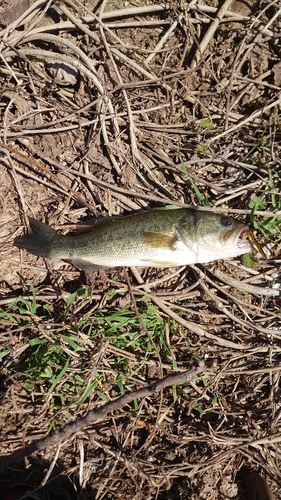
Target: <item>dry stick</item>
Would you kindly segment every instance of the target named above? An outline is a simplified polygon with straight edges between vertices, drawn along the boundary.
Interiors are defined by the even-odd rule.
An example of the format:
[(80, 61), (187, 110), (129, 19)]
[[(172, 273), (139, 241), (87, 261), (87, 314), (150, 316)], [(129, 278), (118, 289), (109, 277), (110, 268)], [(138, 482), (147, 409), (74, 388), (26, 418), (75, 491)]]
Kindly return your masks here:
[(132, 17), (150, 13), (161, 12), (169, 10), (170, 8), (168, 4), (160, 4), (158, 5), (155, 3), (148, 5), (143, 5), (140, 7), (132, 7), (124, 9), (120, 9), (112, 11), (107, 11), (102, 14), (102, 19), (116, 18), (121, 17)]
[(269, 104), (266, 104), (261, 108), (252, 113), (250, 116), (246, 117), (240, 121), (230, 128), (206, 141), (209, 145), (210, 144), (220, 139), (226, 135), (230, 134), (243, 126), (247, 123), (252, 121), (256, 118), (260, 116), (262, 113), (267, 111), (274, 107), (279, 105), (281, 102), (281, 98), (280, 96), (277, 100)]
[[(201, 4), (196, 3), (196, 6), (192, 8), (200, 12), (209, 13), (215, 13), (217, 12), (217, 8)], [(236, 21), (247, 21), (251, 19), (251, 17), (249, 16), (244, 16), (232, 11), (228, 11), (224, 14), (232, 18), (231, 20)], [(266, 28), (263, 28), (263, 30), (268, 36), (272, 36), (273, 34), (274, 33)], [(280, 0), (277, 0), (271, 4), (266, 6), (262, 13), (273, 4)], [(257, 18), (253, 21), (255, 22)]]
[[(227, 130), (229, 125), (229, 114), (231, 110), (230, 105), (230, 100), (232, 93), (233, 82), (235, 73), (239, 58), (239, 52), (238, 52), (235, 58), (233, 66), (229, 80), (227, 88), (226, 107), (224, 130)], [(249, 35), (247, 34), (246, 33), (245, 37)]]
[[(133, 306), (141, 328), (146, 334), (152, 344), (157, 356), (159, 364), (160, 375), (163, 379), (163, 369), (161, 357), (153, 338), (146, 326), (143, 322), (138, 309), (136, 302), (134, 293), (128, 273), (127, 268), (124, 268), (125, 276), (127, 283), (129, 292), (132, 300)], [(155, 434), (157, 425), (160, 417), (160, 413), (163, 399), (163, 391), (161, 388), (157, 413), (154, 426), (152, 431), (149, 437), (149, 441), (151, 441)]]
[[(270, 19), (264, 28), (261, 29), (257, 34), (254, 39), (251, 43), (246, 51), (243, 55), (242, 59), (237, 67), (237, 72), (240, 72), (240, 70), (246, 59), (247, 61), (248, 59), (249, 54), (253, 48), (257, 43), (261, 37), (263, 33), (265, 33), (268, 27), (280, 16), (281, 12), (281, 7), (275, 14), (274, 16), (270, 17)], [(269, 7), (269, 5), (267, 5), (264, 10), (265, 12)], [(258, 17), (262, 14), (260, 13)], [(277, 3), (275, 2), (274, 2), (272, 3)]]
[[(108, 30), (113, 29), (119, 29), (134, 28), (138, 27), (140, 28), (159, 27), (160, 22), (158, 18), (154, 20), (147, 20), (143, 21), (139, 20), (137, 21), (123, 22), (108, 22), (107, 21), (106, 26)], [(161, 26), (165, 26), (169, 25), (170, 27), (170, 21), (168, 20), (163, 20), (162, 18), (161, 22)], [(150, 50), (142, 47), (142, 51), (143, 53), (150, 52)], [(131, 45), (132, 48), (140, 48), (139, 46)], [(190, 20), (192, 21), (190, 22), (196, 22), (197, 24), (197, 21)], [(125, 45), (123, 41), (123, 46), (127, 46)]]
[[(67, 47), (71, 50), (78, 55), (91, 72), (91, 79), (94, 83), (101, 97), (103, 97), (103, 100), (100, 104), (100, 109), (98, 110), (100, 114), (100, 120), (103, 137), (105, 146), (108, 146), (109, 142), (108, 136), (105, 124), (103, 117), (102, 108), (106, 105), (113, 118), (113, 125), (118, 136), (119, 133), (119, 129), (117, 120), (115, 115), (113, 106), (109, 97), (106, 93), (101, 83), (98, 78), (97, 73), (92, 61), (88, 57), (83, 51), (72, 42), (62, 37), (56, 35), (48, 34), (41, 34), (40, 37), (43, 40), (63, 45)], [(122, 174), (121, 173), (119, 166), (115, 158), (108, 149), (109, 155), (113, 165), (118, 175)], [(38, 40), (38, 35), (30, 35), (23, 41), (27, 42), (35, 40)], [(38, 58), (41, 54), (40, 48), (38, 51)], [(74, 59), (70, 64), (77, 63)]]
[[(18, 151), (7, 145), (0, 143), (0, 148), (5, 148), (8, 152), (18, 156), (38, 168), (54, 182), (56, 186), (53, 185), (43, 179), (39, 179), (41, 183), (44, 184), (52, 189), (55, 189), (65, 195), (70, 196), (79, 204), (88, 208), (91, 213), (95, 214), (95, 212), (89, 203), (85, 200), (79, 195), (71, 188), (65, 184), (62, 180), (57, 178), (49, 169), (42, 165), (37, 161)], [(19, 167), (13, 166), (15, 170), (24, 175), (32, 178), (38, 182), (38, 178), (29, 172), (25, 171)], [(77, 171), (75, 175), (77, 177)]]
[[(149, 294), (150, 299), (164, 312), (179, 323), (199, 336), (208, 338), (215, 341), (217, 344), (237, 350), (251, 350), (248, 345), (234, 343), (230, 341), (222, 339), (204, 330), (196, 324), (187, 321), (171, 310), (171, 307), (177, 307), (177, 305), (171, 304), (168, 305), (157, 297), (152, 294)], [(220, 310), (234, 321), (239, 323), (248, 328), (254, 329), (268, 335), (276, 335), (277, 331), (263, 328), (251, 323), (241, 320), (229, 312), (222, 303), (209, 289), (202, 281), (205, 277), (204, 273), (199, 269), (196, 266), (190, 265), (199, 275), (200, 279), (200, 283), (202, 287), (216, 304)], [(149, 289), (144, 286), (144, 291), (149, 292)], [(142, 281), (141, 277), (139, 277), (138, 282)], [(208, 280), (215, 286), (217, 286), (210, 280)], [(267, 347), (263, 348), (267, 351)]]
[[(96, 76), (96, 72), (91, 62), (83, 52), (71, 42), (61, 37), (55, 35), (41, 34), (41, 37), (47, 41), (52, 41), (66, 45), (79, 55), (84, 62), (95, 75), (94, 82), (101, 95), (106, 94)], [(96, 42), (100, 42), (99, 37), (91, 33), (92, 32), (74, 17), (63, 4), (59, 4), (60, 9), (70, 18), (72, 22), (78, 26), (83, 31), (93, 38)], [(140, 71), (150, 79), (154, 79), (154, 75), (152, 75), (138, 65), (126, 56), (125, 56), (116, 49), (113, 49), (116, 55), (127, 62), (136, 69)], [(118, 123), (114, 114), (110, 99), (107, 97), (107, 103), (109, 110), (113, 117), (113, 121), (117, 135), (118, 136), (119, 132)], [(106, 147), (109, 143), (106, 129), (104, 119), (101, 119), (102, 115), (101, 113), (100, 120)], [(108, 151), (110, 157), (114, 167), (118, 174), (121, 174), (120, 169), (113, 155)], [(23, 40), (26, 42), (38, 39), (38, 35), (33, 34)]]
[[(14, 182), (15, 187), (17, 191), (23, 213), (24, 213), (25, 223), (27, 223), (27, 218), (25, 212), (25, 203), (24, 198), (21, 187), (21, 183), (18, 178), (17, 175), (10, 153), (7, 150), (7, 154), (10, 170), (11, 175)], [(5, 110), (3, 122), (4, 134), (7, 128), (7, 118), (8, 112), (13, 102), (14, 98), (14, 96), (9, 102)], [(4, 139), (6, 143), (6, 138), (4, 138)]]
[[(73, 54), (77, 54), (77, 55), (84, 63), (92, 73), (92, 79), (100, 94), (102, 95), (104, 94), (104, 90), (102, 85), (98, 79), (96, 68), (91, 60), (78, 46), (71, 41), (66, 38), (57, 35), (49, 34), (45, 34), (43, 33), (39, 35), (30, 35), (25, 38), (21, 43), (28, 43), (32, 41), (45, 41), (65, 46), (71, 50)], [(51, 61), (53, 52), (51, 50), (49, 53), (49, 61)], [(41, 53), (40, 47), (38, 50), (38, 57), (40, 57)]]
[[(141, 7), (135, 7), (126, 9), (122, 9), (111, 11), (104, 12), (101, 19), (107, 19), (124, 17), (137, 16), (148, 13), (163, 12), (167, 11), (170, 8), (166, 5), (160, 5), (153, 4), (149, 5), (144, 5)], [(39, 10), (40, 6), (44, 6), (46, 4), (45, 0), (40, 0), (32, 5), (19, 19), (17, 19), (14, 23), (4, 30), (0, 32), (0, 40), (7, 33), (11, 33), (15, 29), (23, 24), (29, 20), (28, 16), (32, 14), (35, 9)], [(76, 26), (67, 21), (63, 22), (54, 24), (50, 24), (40, 27), (32, 31), (38, 33), (48, 31), (61, 31), (67, 29), (72, 29)], [(92, 12), (89, 16), (85, 16), (84, 21), (88, 23), (92, 22), (96, 20), (96, 15), (95, 17)]]
[[(205, 283), (206, 277), (204, 273), (197, 267), (193, 265), (189, 265), (201, 279), (200, 285), (204, 290), (214, 302), (219, 309), (220, 310), (233, 321), (245, 327), (245, 328), (254, 330), (271, 336), (274, 338), (278, 333), (278, 331), (271, 329), (264, 328), (259, 326), (253, 322), (248, 322), (239, 318), (231, 313), (225, 306), (219, 298), (214, 294), (211, 291)], [(208, 282), (212, 284), (216, 289), (220, 288), (212, 280), (208, 278)], [(249, 349), (249, 346), (246, 347)]]
[[(254, 39), (249, 46), (240, 59), (241, 54), (243, 46), (248, 35), (246, 34), (242, 43), (239, 51), (235, 59), (229, 82), (227, 93), (226, 111), (225, 126), (226, 131), (228, 127), (228, 119), (229, 113), (239, 101), (243, 96), (246, 91), (249, 91), (249, 85), (245, 88), (244, 92), (240, 93), (239, 98), (236, 98), (231, 107), (230, 104), (230, 98), (232, 90), (232, 85), (234, 77), (235, 72), (239, 73), (243, 64), (244, 64), (245, 60), (248, 60), (250, 52), (254, 48), (261, 36), (280, 14), (281, 10), (281, 9), (271, 18), (267, 24), (262, 30), (258, 32)], [(255, 24), (258, 18), (262, 14), (260, 13), (254, 20), (250, 28)], [(265, 11), (268, 7), (266, 5)]]
[(15, 451), (11, 454), (0, 459), (0, 470), (1, 470), (22, 459), (30, 455), (36, 451), (42, 450), (69, 438), (73, 434), (82, 430), (82, 429), (91, 425), (98, 420), (102, 420), (112, 412), (120, 409), (134, 400), (151, 396), (155, 393), (158, 393), (166, 388), (176, 384), (189, 382), (196, 379), (207, 367), (202, 361), (198, 366), (182, 373), (170, 375), (159, 380), (145, 387), (126, 394), (116, 399), (105, 404), (97, 410), (92, 410), (84, 417), (70, 424), (68, 424), (62, 429), (50, 436), (33, 442), (25, 447)]
[[(126, 45), (115, 33), (110, 31), (110, 27), (101, 21), (95, 14), (91, 13), (91, 14), (84, 17), (82, 23), (74, 16), (75, 22), (71, 17), (71, 22), (67, 21), (54, 24), (50, 24), (43, 26), (37, 28), (32, 31), (32, 35), (33, 34), (52, 31), (53, 32), (61, 31), (73, 29), (77, 26), (81, 28), (83, 24), (85, 30), (85, 23), (89, 24), (94, 21), (102, 24), (103, 28), (110, 32), (111, 36), (117, 40), (122, 45), (126, 48)], [(106, 19), (122, 17), (133, 16), (133, 15), (137, 16), (148, 13), (153, 12), (163, 12), (169, 9), (167, 8), (169, 7), (153, 4), (149, 6), (145, 6), (137, 8), (129, 9), (121, 9), (117, 11), (108, 11), (102, 14), (102, 20)], [(153, 25), (157, 24), (159, 27), (159, 20), (147, 22), (149, 23), (153, 23)], [(122, 28), (123, 26), (127, 24), (131, 27), (131, 23), (124, 23), (124, 25), (119, 23), (118, 27)], [(60, 2), (59, 8), (62, 10), (65, 6)], [(161, 24), (168, 24), (170, 21), (161, 21)], [(96, 36), (89, 30), (92, 34), (91, 35), (92, 38)], [(88, 13), (88, 10), (84, 4), (84, 8)], [(131, 14), (130, 11), (135, 11)], [(147, 26), (145, 22), (144, 27)], [(1, 31), (0, 36), (1, 38)]]
[[(151, 5), (115, 11), (107, 11), (102, 14), (101, 19), (104, 20), (122, 17), (138, 16), (147, 14), (148, 13), (169, 11), (169, 5), (161, 5), (151, 4)], [(39, 26), (30, 32), (33, 34), (52, 31), (53, 32), (74, 29), (77, 24), (67, 21), (58, 23)], [(142, 27), (159, 26), (159, 20), (144, 21), (134, 21), (122, 23), (112, 22), (103, 25), (107, 29), (113, 28), (111, 29), (134, 27)], [(223, 19), (222, 22), (248, 21), (251, 17), (247, 16), (243, 16), (227, 10), (226, 15), (230, 16), (230, 19)], [(196, 10), (198, 11), (215, 13), (218, 10), (214, 7), (210, 7), (201, 5), (196, 5)], [(91, 23), (100, 18), (91, 13), (83, 18), (83, 23)], [(210, 23), (210, 18), (205, 18), (197, 19), (189, 18), (189, 22), (192, 24), (198, 24), (202, 22), (206, 23)], [(263, 31), (270, 37), (274, 34), (269, 30)], [(169, 21), (161, 20), (161, 25), (171, 24)], [(78, 2), (88, 12), (89, 12), (85, 5)], [(118, 38), (115, 33), (111, 33), (114, 38)], [(0, 39), (4, 33), (0, 32)], [(121, 45), (126, 46), (122, 40)], [(25, 23), (28, 19), (24, 19)]]
[(12, 76), (16, 82), (18, 87), (19, 86), (20, 86), (21, 81), (18, 78), (16, 74), (10, 65), (9, 65), (4, 56), (2, 53), (1, 48), (0, 49), (0, 57), (6, 67), (8, 71), (8, 74)]
[(19, 56), (24, 57), (29, 56), (34, 57), (38, 59), (44, 59), (48, 62), (52, 61), (56, 59), (65, 63), (73, 66), (79, 71), (85, 74), (90, 80), (94, 82), (98, 89), (103, 89), (100, 83), (97, 79), (95, 74), (87, 68), (84, 64), (68, 55), (50, 51), (39, 49), (11, 49), (4, 53), (6, 57), (15, 56)]
[[(122, 85), (118, 85), (112, 90), (107, 92), (107, 96), (110, 96), (124, 89), (134, 89), (154, 84), (158, 84), (176, 77), (187, 75), (193, 73), (201, 67), (199, 66), (192, 70), (186, 70), (180, 71), (156, 78), (147, 80), (126, 83)], [(41, 126), (46, 128), (44, 129), (37, 126), (39, 125), (26, 129), (26, 128), (21, 132), (13, 134), (13, 137), (21, 134), (24, 135), (29, 135), (33, 133), (49, 133), (47, 128), (59, 123), (69, 120), (71, 120), (76, 117), (78, 112), (81, 113), (86, 111), (97, 104), (104, 96), (101, 96), (86, 105), (81, 107), (76, 111), (71, 113), (65, 117), (60, 118), (44, 124)], [(87, 126), (98, 123), (99, 119), (92, 120), (88, 120), (84, 122), (80, 122), (71, 126), (59, 129), (56, 129), (56, 132), (71, 130), (75, 129), (79, 127)], [(145, 112), (151, 112), (169, 106), (169, 103), (146, 108)], [(117, 117), (121, 117), (126, 116), (126, 112), (122, 112), (113, 114)], [(133, 115), (143, 113), (143, 109), (131, 111)], [(107, 115), (106, 120), (112, 119), (113, 115)], [(11, 136), (11, 134), (6, 134), (7, 138)]]
[[(76, 112), (69, 115), (60, 119), (54, 120), (53, 122), (45, 123), (41, 127), (49, 127), (47, 128), (41, 128), (38, 125), (27, 129), (23, 126), (21, 132), (6, 132), (5, 137), (14, 139), (20, 137), (32, 135), (43, 134), (49, 134), (54, 133), (54, 129), (49, 128), (53, 126), (53, 124), (63, 122), (69, 120), (70, 116), (74, 115), (77, 116), (81, 111), (80, 107)], [(98, 118), (79, 122), (71, 125), (62, 127), (55, 128), (55, 133), (66, 132), (70, 130), (74, 130), (78, 129), (99, 123), (101, 121), (100, 117)], [(127, 112), (121, 112), (119, 113), (111, 113), (104, 117), (104, 121), (111, 120), (115, 117), (117, 118), (127, 116)], [(147, 108), (145, 111), (149, 112), (154, 111), (165, 108), (167, 108), (171, 105), (167, 103), (168, 104), (164, 104)], [(133, 110), (131, 114), (135, 115), (143, 113), (144, 110)], [(88, 109), (93, 106), (95, 102), (91, 102), (88, 106)], [(19, 117), (18, 121), (23, 119), (23, 117)], [(4, 134), (0, 132), (0, 137), (4, 135)], [(51, 107), (48, 111), (52, 111)], [(253, 170), (254, 168), (252, 165), (251, 167)], [(86, 106), (82, 109), (87, 108)]]
[[(18, 79), (16, 75), (4, 57), (2, 53), (6, 44), (7, 44), (7, 40), (8, 35), (19, 25), (17, 24), (21, 24), (21, 21), (26, 20), (26, 18), (28, 18), (27, 14), (31, 13), (31, 17), (33, 17), (33, 14), (34, 16), (36, 12), (32, 12), (35, 11), (38, 6), (38, 11), (43, 2), (40, 0), (39, 2), (35, 3), (27, 10), (23, 13), (21, 17), (5, 28), (5, 30), (0, 34), (0, 38), (2, 41), (0, 45), (0, 56), (1, 58), (8, 70), (8, 73), (11, 74), (17, 83), (17, 85), (20, 85), (20, 81)], [(12, 43), (8, 43), (10, 45), (12, 45)], [(21, 37), (23, 36), (21, 33)], [(5, 44), (4, 46), (4, 42), (5, 40)]]
[[(142, 67), (133, 60), (125, 55), (116, 48), (111, 48), (112, 53), (114, 53), (117, 57), (130, 66), (148, 78), (148, 79), (152, 80), (157, 76), (149, 72)], [(78, 26), (81, 30), (85, 32), (98, 43), (102, 43), (98, 36), (95, 34), (91, 33), (91, 31), (87, 29), (86, 32), (82, 23), (77, 22), (74, 16), (72, 16), (63, 4), (59, 4), (60, 9), (71, 18), (72, 22)], [(101, 27), (108, 31), (111, 36), (114, 34), (109, 30), (107, 28), (105, 24), (101, 22), (99, 18), (93, 14), (92, 15), (93, 19), (100, 24)], [(126, 47), (127, 51), (130, 47)], [(118, 40), (119, 44), (120, 42), (119, 38)]]
[(184, 14), (180, 14), (176, 20), (174, 21), (170, 27), (157, 44), (154, 49), (148, 57), (146, 58), (145, 63), (148, 65), (161, 49), (176, 28), (178, 24), (181, 20)]
[[(274, 321), (272, 320), (278, 321), (277, 320), (281, 319), (281, 315), (273, 311), (269, 311), (264, 308), (260, 306), (250, 305), (249, 308), (250, 312), (255, 315), (260, 314), (260, 318), (269, 320)], [(241, 306), (240, 308), (244, 313), (245, 301), (239, 299), (235, 296), (228, 292), (224, 289), (222, 289), (226, 297), (235, 304), (237, 304), (238, 307)], [(178, 304), (176, 307), (178, 311), (182, 311), (186, 314), (194, 314), (199, 318), (201, 314), (201, 311), (192, 309), (187, 306), (182, 306)], [(179, 295), (179, 301), (187, 298), (192, 298), (191, 293), (185, 297)], [(200, 279), (194, 283), (196, 287), (200, 284)], [(164, 298), (162, 294), (161, 297), (163, 299), (164, 303), (169, 305), (169, 303), (165, 301), (165, 296)], [(178, 296), (174, 296), (174, 300), (176, 300)], [(197, 295), (200, 295), (199, 289)], [(207, 317), (211, 318), (211, 314)], [(206, 312), (205, 318), (207, 316)]]
[[(92, 174), (87, 174), (79, 171), (79, 176), (92, 181), (97, 186), (103, 189), (109, 189), (118, 193), (145, 200), (152, 201), (164, 204), (173, 205), (184, 208), (195, 209), (199, 211), (206, 211), (214, 213), (222, 213), (222, 208), (206, 207), (190, 205), (170, 198), (162, 197), (145, 193), (141, 193), (123, 188), (118, 187), (116, 184), (112, 184), (98, 179)], [(50, 176), (53, 180), (61, 186), (62, 182), (56, 179), (56, 176), (47, 168), (28, 156), (0, 142), (0, 146), (9, 151), (20, 156), (40, 169), (46, 174)], [(251, 210), (245, 209), (231, 209), (224, 207), (223, 209), (223, 213), (239, 214), (248, 215), (252, 213)], [(255, 211), (255, 215), (275, 217), (281, 215), (281, 211), (271, 212), (273, 211)], [(213, 162), (223, 163), (223, 160), (206, 159), (200, 160), (196, 159), (191, 161), (185, 162), (185, 164)], [(66, 169), (56, 165), (61, 171), (76, 177), (78, 173), (75, 169)], [(86, 206), (94, 213), (92, 208), (74, 192), (72, 197), (76, 198), (79, 203), (83, 203), (83, 206)], [(28, 173), (16, 167), (15, 168), (21, 173), (25, 175)], [(65, 192), (57, 187), (56, 189), (66, 194)], [(69, 187), (67, 187), (67, 194), (69, 194)]]
[[(147, 164), (143, 161), (138, 149), (137, 144), (135, 133), (135, 125), (129, 99), (127, 95), (126, 91), (123, 87), (122, 91), (125, 101), (127, 109), (127, 113), (129, 121), (129, 130), (131, 146), (131, 150), (133, 159), (138, 159), (141, 164), (145, 163), (145, 167), (148, 168)], [(102, 35), (102, 39), (110, 59), (112, 63), (118, 78), (120, 85), (124, 86), (120, 73), (114, 59), (112, 55), (112, 48), (110, 48), (105, 37), (103, 28), (100, 26), (101, 33)], [(149, 174), (154, 181), (155, 179), (152, 171), (149, 170)]]
[[(91, 38), (99, 45), (101, 44), (99, 37), (90, 30), (81, 22), (66, 8), (64, 4), (60, 2), (58, 5), (60, 9), (80, 30), (86, 34)], [(110, 98), (107, 92), (107, 98), (109, 106), (109, 112), (113, 114), (113, 127), (114, 125), (116, 135), (119, 136), (120, 132), (117, 119), (114, 113), (113, 107)], [(107, 135), (104, 119), (102, 121), (102, 128), (103, 134)], [(109, 155), (113, 162), (116, 169), (116, 163), (115, 158), (111, 154), (109, 150)], [(100, 92), (102, 96), (104, 93), (104, 89)], [(109, 141), (104, 141), (107, 142)]]
[[(79, 171), (79, 175), (88, 179), (92, 180), (95, 185), (101, 188), (107, 189), (111, 189), (113, 192), (116, 191), (123, 194), (132, 196), (136, 198), (140, 198), (146, 200), (155, 201), (159, 203), (170, 204), (177, 206), (191, 209), (195, 209), (199, 211), (206, 211), (214, 213), (223, 213), (221, 208), (206, 207), (190, 205), (176, 200), (172, 198), (168, 198), (144, 193), (139, 193), (135, 191), (125, 189), (98, 179), (92, 174), (87, 175)], [(241, 214), (246, 215), (252, 213), (251, 210), (245, 209), (231, 209), (224, 207), (223, 210), (224, 213)], [(281, 211), (272, 212), (264, 211), (255, 211), (255, 215), (268, 216), (276, 216), (281, 215)], [(76, 171), (72, 169), (67, 169), (67, 172), (72, 174), (77, 175)], [(193, 162), (198, 162), (198, 160), (194, 160)]]
[[(50, 7), (53, 1), (54, 0), (49, 0), (47, 3), (45, 2), (44, 8), (34, 23), (26, 29), (26, 27), (19, 35), (17, 32), (17, 38), (14, 37), (12, 44), (16, 46), (20, 41), (21, 40), (25, 38), (29, 32), (31, 32), (36, 24), (40, 23), (41, 20), (44, 16), (47, 11)], [(9, 40), (5, 40), (8, 46), (9, 44), (10, 46)], [(27, 19), (24, 20), (27, 22)], [(25, 15), (27, 12), (26, 10)]]
[[(143, 288), (146, 293), (148, 293), (148, 297), (166, 314), (180, 324), (200, 337), (204, 337), (210, 339), (214, 341), (219, 345), (233, 349), (239, 350), (248, 348), (248, 346), (244, 344), (237, 345), (239, 344), (226, 340), (222, 339), (208, 332), (196, 324), (191, 322), (187, 321), (176, 313), (170, 308), (173, 306), (169, 303), (170, 307), (156, 296), (150, 293), (150, 289), (144, 285)], [(130, 267), (139, 284), (143, 284), (143, 280), (138, 271), (135, 267)], [(175, 303), (174, 308), (178, 307)]]
[[(229, 449), (223, 452), (218, 453), (213, 455), (212, 458), (200, 463), (200, 464), (191, 468), (192, 469), (189, 473), (189, 476), (199, 473), (198, 472), (201, 468), (204, 469), (211, 466), (215, 464), (217, 465), (220, 461), (232, 455), (239, 453), (240, 451), (249, 447), (254, 447), (263, 444), (275, 444), (281, 442), (281, 433), (275, 433), (262, 438), (254, 439), (250, 438), (246, 439), (240, 438), (240, 444)], [(229, 448), (229, 436), (223, 444)], [(212, 444), (214, 444), (214, 440), (212, 438)]]
[(18, 177), (16, 172), (17, 170), (13, 163), (12, 159), (9, 153), (10, 152), (7, 152), (8, 160), (11, 173), (18, 196), (20, 203), (22, 213), (23, 213), (25, 224), (28, 225), (28, 220), (25, 209), (26, 205), (28, 206), (25, 202), (24, 196), (22, 192), (21, 183)]
[(219, 24), (226, 13), (231, 4), (233, 0), (225, 0), (224, 4), (222, 6), (218, 11), (216, 17), (211, 25), (208, 29), (195, 54), (192, 62), (190, 68), (194, 68), (202, 56), (211, 40), (213, 37), (217, 28), (218, 28)]
[(172, 310), (171, 307), (177, 307), (176, 304), (169, 304), (170, 306), (169, 308), (165, 303), (155, 296), (151, 294), (149, 296), (154, 303), (164, 312), (170, 317), (183, 326), (200, 337), (212, 340), (217, 344), (223, 347), (227, 347), (231, 349), (242, 350), (249, 349), (249, 346), (245, 344), (239, 344), (223, 339), (212, 334), (202, 328), (195, 323), (187, 321)]
[(262, 296), (281, 296), (281, 291), (279, 290), (267, 287), (268, 288), (264, 288), (260, 286), (251, 285), (242, 281), (239, 281), (222, 272), (218, 269), (212, 269), (212, 273), (219, 279), (230, 286), (242, 291)]
[[(120, 60), (124, 62), (128, 65), (130, 66), (138, 72), (142, 74), (149, 79), (153, 81), (156, 77), (157, 76), (153, 73), (149, 72), (130, 58), (128, 57), (117, 49), (113, 47), (114, 48), (111, 48), (112, 53), (117, 56)], [(167, 88), (171, 90), (171, 87), (169, 87), (166, 83)]]
[[(27, 42), (40, 39), (57, 43), (67, 46), (69, 48), (80, 57), (92, 73), (92, 77), (90, 78), (94, 83), (103, 99), (105, 100), (108, 107), (109, 111), (112, 115), (113, 125), (118, 136), (119, 134), (119, 129), (117, 120), (110, 99), (106, 94), (101, 83), (98, 78), (97, 73), (94, 66), (92, 61), (86, 56), (86, 54), (73, 43), (65, 38), (56, 35), (40, 33), (42, 35), (31, 35), (25, 38), (22, 42)], [(107, 146), (109, 142), (105, 125), (104, 120), (105, 119), (101, 120), (102, 113), (100, 117), (102, 131), (105, 145)], [(113, 155), (108, 151), (109, 155), (116, 172), (120, 175), (120, 170), (118, 164)], [(66, 8), (63, 8), (64, 13), (75, 19), (75, 17), (70, 14)], [(79, 28), (83, 29), (83, 24), (78, 22)], [(99, 42), (98, 36), (93, 38), (98, 42)], [(38, 52), (38, 56), (40, 56), (40, 49)], [(103, 105), (101, 102), (101, 108)], [(85, 32), (85, 28), (83, 31)], [(89, 73), (87, 76), (89, 77)]]
[(223, 372), (223, 376), (226, 377), (230, 375), (239, 375), (243, 374), (248, 375), (254, 375), (261, 374), (268, 375), (269, 372), (276, 372), (280, 373), (281, 369), (280, 370), (280, 365), (276, 366), (267, 366), (266, 368), (254, 369), (244, 369), (239, 366), (237, 368), (233, 368), (225, 369)]
[[(7, 42), (7, 37), (17, 28), (28, 21), (28, 20), (33, 18), (40, 9), (42, 5), (42, 7), (46, 6), (46, 1), (44, 0), (39, 0), (31, 5), (22, 15), (11, 24), (7, 26), (4, 30), (0, 32), (0, 39), (6, 42)], [(47, 4), (47, 8), (48, 8), (51, 1)], [(45, 8), (43, 12), (45, 12)], [(18, 32), (17, 35), (18, 37)]]
[[(227, 196), (225, 196), (214, 203), (214, 206), (218, 207), (217, 206), (225, 204), (228, 201), (237, 197), (241, 198), (244, 193), (250, 193), (249, 188), (257, 188), (261, 191), (262, 186), (266, 184), (264, 179), (260, 179), (251, 183), (245, 184), (245, 186), (242, 185), (234, 189), (228, 189), (224, 190)], [(227, 194), (230, 192), (232, 194)]]
[[(125, 89), (122, 89), (122, 91), (125, 101), (127, 109), (127, 112), (129, 120), (129, 130), (131, 145), (131, 149), (133, 160), (135, 156), (139, 157), (135, 134), (135, 127), (131, 109), (130, 103)], [(100, 29), (102, 40), (110, 60), (116, 73), (119, 84), (123, 86), (124, 84), (121, 76), (112, 54), (111, 49), (106, 39), (102, 25), (100, 25)]]
[(260, 76), (255, 79), (250, 78), (242, 76), (238, 74), (236, 74), (235, 77), (238, 80), (248, 83), (253, 83), (254, 85), (258, 85), (275, 90), (280, 91), (280, 87), (268, 83), (261, 79), (264, 77), (264, 74)]

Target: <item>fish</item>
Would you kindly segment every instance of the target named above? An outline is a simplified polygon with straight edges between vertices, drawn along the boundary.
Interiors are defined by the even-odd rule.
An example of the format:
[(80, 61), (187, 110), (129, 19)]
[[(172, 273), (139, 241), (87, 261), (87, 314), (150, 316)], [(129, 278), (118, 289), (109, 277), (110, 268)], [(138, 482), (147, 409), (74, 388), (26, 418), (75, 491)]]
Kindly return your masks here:
[(80, 270), (89, 271), (113, 268), (121, 266), (128, 267), (133, 266), (161, 268), (186, 265), (198, 263), (205, 263), (219, 259), (235, 257), (252, 251), (252, 246), (247, 237), (248, 226), (241, 222), (225, 215), (193, 209), (180, 208), (174, 209), (169, 208), (164, 210), (156, 209), (120, 217), (105, 218), (104, 223), (100, 217), (97, 223), (89, 233), (71, 235), (60, 235), (52, 228), (40, 221), (30, 218), (28, 232), (14, 239), (15, 246), (39, 257), (51, 259), (58, 258), (70, 263)]

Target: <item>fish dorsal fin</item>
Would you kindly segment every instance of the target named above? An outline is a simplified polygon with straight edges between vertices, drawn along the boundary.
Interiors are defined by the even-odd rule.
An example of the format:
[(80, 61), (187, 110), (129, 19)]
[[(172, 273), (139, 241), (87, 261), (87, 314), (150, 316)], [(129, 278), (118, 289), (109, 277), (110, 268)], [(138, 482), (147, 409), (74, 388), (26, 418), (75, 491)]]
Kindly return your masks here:
[(124, 218), (124, 216), (120, 215), (115, 215), (117, 216), (105, 217), (99, 217), (80, 222), (75, 226), (75, 234), (82, 234), (89, 233), (93, 231), (98, 228), (105, 226), (110, 223), (117, 220)]

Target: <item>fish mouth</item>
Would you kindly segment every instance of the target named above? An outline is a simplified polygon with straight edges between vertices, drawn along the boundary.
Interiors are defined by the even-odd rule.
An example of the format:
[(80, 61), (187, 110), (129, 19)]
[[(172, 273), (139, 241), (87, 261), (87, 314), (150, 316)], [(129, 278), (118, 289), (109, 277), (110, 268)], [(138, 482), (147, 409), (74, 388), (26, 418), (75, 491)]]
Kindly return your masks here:
[(239, 249), (243, 249), (245, 251), (250, 251), (252, 250), (252, 246), (250, 242), (247, 238), (249, 228), (244, 226), (242, 230), (240, 230), (236, 238), (236, 243)]
[(241, 224), (239, 224), (239, 226), (229, 232), (226, 232), (223, 239), (224, 239), (224, 245), (234, 248), (236, 248), (235, 247), (239, 249), (241, 253), (245, 253), (253, 251), (252, 250), (252, 246), (250, 242), (247, 238), (249, 227)]

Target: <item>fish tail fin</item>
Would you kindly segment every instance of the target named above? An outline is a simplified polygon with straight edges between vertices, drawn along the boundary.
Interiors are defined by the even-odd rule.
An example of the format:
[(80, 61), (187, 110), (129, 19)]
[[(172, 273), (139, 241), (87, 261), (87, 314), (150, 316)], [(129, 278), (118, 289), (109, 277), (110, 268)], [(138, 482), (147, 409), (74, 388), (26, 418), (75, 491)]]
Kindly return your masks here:
[(51, 246), (53, 239), (56, 234), (55, 230), (47, 225), (35, 219), (29, 218), (30, 230), (25, 234), (19, 237), (16, 237), (14, 241), (14, 245), (19, 248), (27, 250), (30, 253), (37, 256), (49, 258), (50, 254)]

